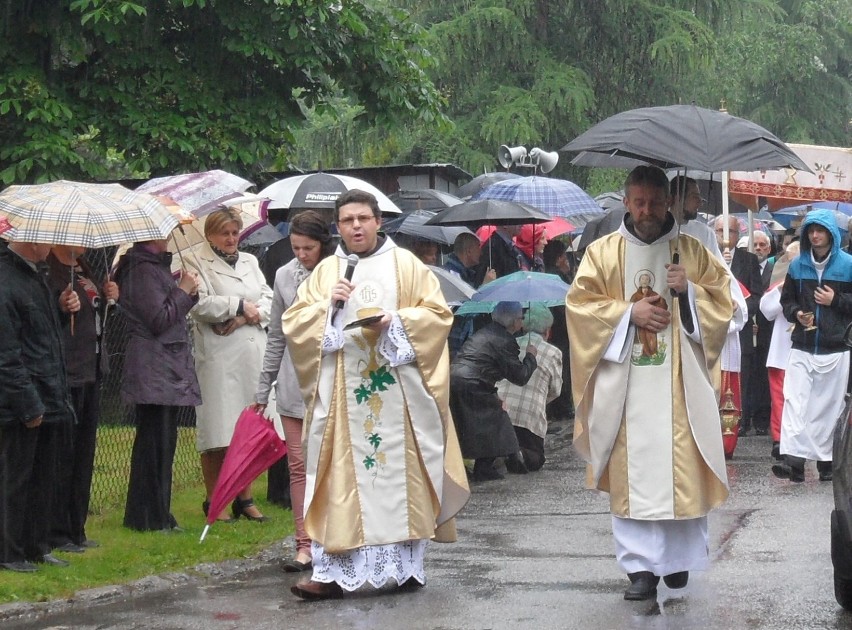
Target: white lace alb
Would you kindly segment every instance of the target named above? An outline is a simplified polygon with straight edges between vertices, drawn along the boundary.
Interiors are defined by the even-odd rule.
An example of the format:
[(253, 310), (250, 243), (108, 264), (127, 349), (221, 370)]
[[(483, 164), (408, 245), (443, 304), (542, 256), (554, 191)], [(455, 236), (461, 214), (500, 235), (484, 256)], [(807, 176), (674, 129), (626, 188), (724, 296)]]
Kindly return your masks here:
[(337, 554), (326, 553), (320, 543), (312, 542), (313, 581), (326, 583), (335, 582), (347, 591), (353, 591), (368, 582), (375, 588), (383, 586), (390, 577), (400, 584), (413, 577), (421, 584), (425, 584), (424, 558), (428, 540), (420, 539), (391, 544), (366, 546), (346, 552)]

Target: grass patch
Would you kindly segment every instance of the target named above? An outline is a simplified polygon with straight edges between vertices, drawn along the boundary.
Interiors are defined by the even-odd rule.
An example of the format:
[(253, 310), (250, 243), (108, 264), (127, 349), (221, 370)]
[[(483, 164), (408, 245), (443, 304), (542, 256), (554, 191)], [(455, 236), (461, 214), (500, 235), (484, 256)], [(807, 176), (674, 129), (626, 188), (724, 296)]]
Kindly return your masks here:
[(86, 527), (87, 535), (101, 544), (99, 548), (86, 550), (85, 554), (55, 553), (70, 562), (71, 566), (62, 568), (42, 565), (37, 573), (27, 574), (0, 571), (0, 603), (45, 601), (69, 597), (78, 591), (100, 586), (131, 582), (145, 576), (185, 570), (201, 563), (251, 556), (293, 533), (292, 512), (261, 500), (266, 494), (266, 478), (264, 474), (253, 486), (253, 493), (259, 509), (272, 520), (262, 523), (250, 522), (242, 518), (233, 524), (214, 524), (203, 543), (198, 541), (205, 522), (200, 503), (204, 497), (203, 485), (199, 483), (175, 491), (172, 498), (172, 512), (185, 532), (177, 534), (165, 534), (158, 532), (136, 532), (122, 527), (123, 508), (106, 510), (100, 514), (90, 516)]

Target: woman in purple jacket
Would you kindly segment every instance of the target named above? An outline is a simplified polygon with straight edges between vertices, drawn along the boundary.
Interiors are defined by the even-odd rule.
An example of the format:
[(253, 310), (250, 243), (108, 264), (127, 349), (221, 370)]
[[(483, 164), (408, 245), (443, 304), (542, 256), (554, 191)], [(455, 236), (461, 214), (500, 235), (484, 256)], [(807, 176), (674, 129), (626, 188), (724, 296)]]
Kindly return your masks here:
[(125, 356), (121, 393), (124, 403), (134, 406), (137, 428), (132, 454), (130, 477), (124, 519), (124, 526), (137, 530), (157, 530), (170, 531), (179, 527), (170, 511), (172, 466), (177, 440), (177, 419), (181, 407), (199, 405), (201, 401), (200, 391), (194, 368), (188, 331), (187, 314), (198, 300), (198, 277), (194, 272), (183, 271), (177, 285), (170, 271), (172, 255), (168, 252), (166, 239), (135, 244), (119, 261), (114, 277), (120, 288), (119, 304), (127, 318), (129, 338)]

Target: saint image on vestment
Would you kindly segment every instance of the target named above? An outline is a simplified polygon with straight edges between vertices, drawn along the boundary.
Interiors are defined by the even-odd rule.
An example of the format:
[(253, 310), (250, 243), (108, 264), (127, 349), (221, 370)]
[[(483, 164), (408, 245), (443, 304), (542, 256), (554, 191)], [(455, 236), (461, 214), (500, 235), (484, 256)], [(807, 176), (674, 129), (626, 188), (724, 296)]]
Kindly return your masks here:
[[(637, 290), (630, 296), (630, 302), (635, 303), (645, 298), (652, 297), (657, 298), (653, 303), (658, 307), (668, 310), (668, 306), (664, 298), (652, 289), (654, 277), (650, 270), (644, 269), (637, 274), (636, 283)], [(646, 364), (661, 351), (656, 332), (637, 326), (636, 337), (641, 347), (641, 352), (638, 356), (634, 353), (633, 362), (638, 365), (637, 361)], [(664, 344), (661, 352), (665, 350)]]

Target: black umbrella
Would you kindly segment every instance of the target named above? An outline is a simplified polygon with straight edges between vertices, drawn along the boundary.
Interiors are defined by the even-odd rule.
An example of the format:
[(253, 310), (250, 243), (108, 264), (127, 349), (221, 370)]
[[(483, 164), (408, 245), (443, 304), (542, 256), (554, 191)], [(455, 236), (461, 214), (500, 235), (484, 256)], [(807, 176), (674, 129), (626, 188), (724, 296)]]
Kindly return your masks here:
[(552, 217), (532, 206), (524, 203), (490, 199), (481, 199), (481, 200), (465, 202), (442, 211), (427, 221), (424, 225), (465, 225), (465, 226), (486, 224), (495, 225), (535, 223), (551, 221)]
[(486, 173), (478, 176), (462, 186), (456, 192), (457, 197), (466, 198), (471, 197), (485, 188), (495, 183), (509, 179), (520, 177), (520, 175), (507, 172), (495, 172), (491, 173)]
[(421, 239), (435, 242), (446, 245), (452, 245), (460, 233), (474, 233), (466, 227), (458, 226), (426, 225), (427, 221), (436, 215), (434, 211), (415, 211), (403, 217), (384, 222), (381, 229), (388, 235), (404, 234)]
[(388, 196), (404, 213), (422, 210), (429, 210), (438, 211), (462, 203), (462, 199), (452, 194), (432, 189), (421, 189), (417, 190), (402, 190)]
[(731, 171), (748, 171), (789, 167), (808, 172), (812, 171), (791, 149), (766, 129), (750, 121), (722, 112), (690, 105), (674, 105), (629, 110), (610, 117), (594, 126), (564, 146), (561, 151), (590, 152), (621, 158), (630, 158), (668, 168), (686, 167), (710, 172)]

